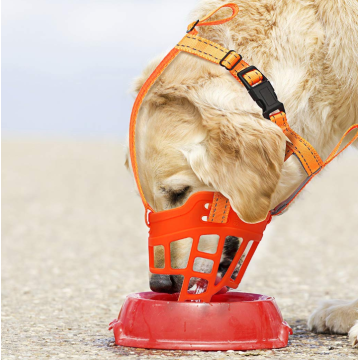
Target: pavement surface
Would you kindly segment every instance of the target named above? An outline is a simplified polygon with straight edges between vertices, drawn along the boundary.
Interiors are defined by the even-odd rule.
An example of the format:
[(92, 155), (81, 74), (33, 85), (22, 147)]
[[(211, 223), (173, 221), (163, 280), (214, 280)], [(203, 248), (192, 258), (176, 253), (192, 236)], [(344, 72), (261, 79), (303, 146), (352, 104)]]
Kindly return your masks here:
[(357, 359), (357, 349), (351, 347), (346, 336), (313, 334), (307, 330), (306, 321), (319, 300), (335, 298), (346, 299), (357, 298), (357, 151), (351, 148), (309, 185), (300, 198), (286, 214), (274, 220), (268, 228), (240, 286), (240, 290), (274, 296), (285, 318), (294, 330), (287, 348), (275, 350), (242, 352), (158, 351), (119, 347), (114, 344), (113, 334), (107, 330), (108, 323), (116, 317), (127, 294), (148, 290), (147, 247), (147, 229), (143, 222), (143, 209), (140, 199), (135, 193), (132, 179), (123, 166), (125, 148), (119, 143), (108, 141), (50, 141), (8, 140), (3, 142), (2, 208), (2, 355), (4, 360), (19, 359), (213, 359), (243, 358), (250, 359)]

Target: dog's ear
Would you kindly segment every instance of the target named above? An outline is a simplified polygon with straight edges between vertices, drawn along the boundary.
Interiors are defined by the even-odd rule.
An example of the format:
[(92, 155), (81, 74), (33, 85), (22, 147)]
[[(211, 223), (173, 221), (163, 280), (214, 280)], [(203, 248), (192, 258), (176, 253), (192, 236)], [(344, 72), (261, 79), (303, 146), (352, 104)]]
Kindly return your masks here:
[(241, 114), (232, 112), (227, 113), (218, 109), (202, 110), (202, 122), (207, 132), (207, 136), (205, 140), (198, 144), (187, 147), (183, 152), (196, 175), (204, 183), (220, 192), (229, 199), (232, 207), (243, 221), (250, 223), (255, 223), (265, 219), (270, 209), (272, 196), (278, 184), (283, 163), (286, 139), (280, 128), (259, 116), (246, 113)]

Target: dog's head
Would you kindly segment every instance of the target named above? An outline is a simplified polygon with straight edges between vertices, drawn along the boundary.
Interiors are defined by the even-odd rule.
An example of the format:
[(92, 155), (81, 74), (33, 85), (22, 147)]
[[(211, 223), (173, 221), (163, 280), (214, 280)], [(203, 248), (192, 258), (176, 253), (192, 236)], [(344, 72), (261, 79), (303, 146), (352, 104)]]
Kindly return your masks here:
[[(183, 205), (192, 193), (205, 190), (220, 192), (229, 199), (233, 209), (244, 222), (255, 223), (265, 219), (271, 207), (272, 198), (279, 181), (283, 164), (286, 139), (280, 128), (262, 117), (260, 109), (250, 98), (245, 89), (220, 67), (188, 54), (180, 54), (152, 87), (145, 99), (139, 112), (136, 137), (137, 157), (141, 185), (147, 200), (155, 211), (161, 211)], [(153, 275), (150, 283), (153, 290), (170, 292), (179, 290), (181, 286), (181, 278)], [(171, 252), (173, 266), (178, 268), (185, 267), (190, 249), (189, 240), (175, 245)], [(241, 240), (230, 236), (219, 269), (219, 273), (224, 272), (235, 254)], [(153, 69), (155, 64), (151, 64), (137, 81), (135, 85), (137, 92)], [(218, 244), (210, 235), (205, 242), (210, 251)], [(161, 268), (164, 253), (160, 250), (155, 253), (155, 260)], [(196, 266), (206, 271), (207, 264), (199, 262)]]

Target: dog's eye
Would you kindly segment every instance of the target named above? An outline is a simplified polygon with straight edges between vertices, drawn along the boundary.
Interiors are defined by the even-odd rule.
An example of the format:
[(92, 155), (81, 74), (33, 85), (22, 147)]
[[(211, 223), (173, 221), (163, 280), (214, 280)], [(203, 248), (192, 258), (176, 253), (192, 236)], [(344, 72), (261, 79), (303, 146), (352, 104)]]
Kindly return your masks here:
[(187, 186), (180, 190), (174, 190), (169, 192), (170, 200), (172, 204), (175, 204), (183, 200), (189, 192), (191, 188), (190, 186)]

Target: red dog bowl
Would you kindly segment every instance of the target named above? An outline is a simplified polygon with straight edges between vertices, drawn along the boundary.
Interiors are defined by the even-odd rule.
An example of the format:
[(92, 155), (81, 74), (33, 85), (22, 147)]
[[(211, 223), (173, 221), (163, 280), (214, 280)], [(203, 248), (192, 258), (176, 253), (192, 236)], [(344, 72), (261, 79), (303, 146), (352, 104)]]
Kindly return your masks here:
[(109, 330), (113, 329), (116, 344), (124, 346), (161, 349), (206, 350), (242, 350), (279, 348), (287, 346), (288, 338), (292, 331), (288, 324), (284, 321), (274, 298), (263, 295), (237, 292), (230, 292), (225, 294), (213, 295), (211, 303), (183, 302), (177, 302), (178, 294), (166, 294), (150, 292), (142, 292), (127, 296), (117, 319), (110, 323)]

